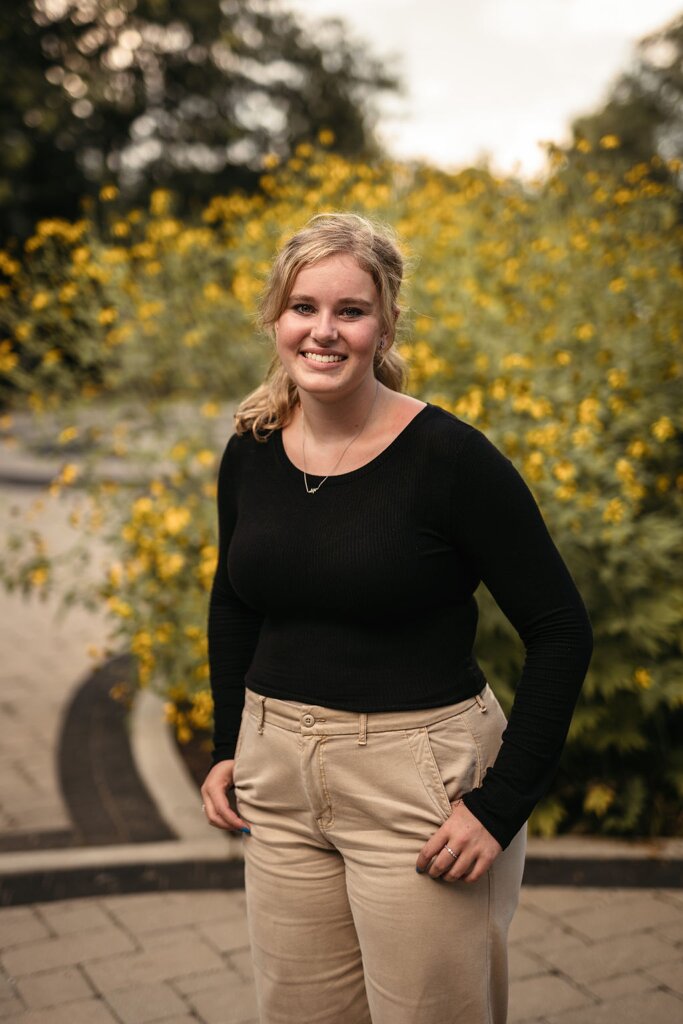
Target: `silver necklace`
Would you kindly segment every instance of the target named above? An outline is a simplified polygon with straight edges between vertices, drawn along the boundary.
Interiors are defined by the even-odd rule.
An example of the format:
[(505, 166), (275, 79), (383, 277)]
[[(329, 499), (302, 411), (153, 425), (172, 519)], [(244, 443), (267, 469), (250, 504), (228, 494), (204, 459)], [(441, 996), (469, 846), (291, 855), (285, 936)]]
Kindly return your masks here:
[(379, 389), (379, 380), (377, 380), (375, 394), (368, 414), (360, 429), (348, 444), (337, 461), (335, 465), (328, 475), (324, 477), (318, 485), (314, 487), (309, 487), (306, 474), (305, 445), (304, 415), (302, 406), (301, 410), (302, 420), (302, 459), (304, 468), (303, 470), (305, 487), (308, 494), (313, 494), (317, 492), (323, 484), (334, 472), (351, 445), (356, 440), (367, 424), (374, 407)]

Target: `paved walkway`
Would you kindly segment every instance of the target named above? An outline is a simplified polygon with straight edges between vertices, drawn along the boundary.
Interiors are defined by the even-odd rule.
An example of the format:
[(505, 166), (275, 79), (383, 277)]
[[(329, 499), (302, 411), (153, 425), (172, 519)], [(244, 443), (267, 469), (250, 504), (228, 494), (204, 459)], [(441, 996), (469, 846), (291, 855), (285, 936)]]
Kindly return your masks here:
[[(47, 903), (0, 910), (0, 943), (1, 947), (0, 1017), (9, 1024), (136, 1024), (155, 1021), (165, 1024), (257, 1024), (244, 913), (244, 895), (239, 892), (210, 891), (116, 896)], [(683, 893), (679, 890), (604, 890), (546, 887), (525, 889), (512, 929), (510, 1024), (679, 1024), (683, 1018)]]
[[(0, 1020), (22, 1024), (192, 1024), (256, 1024), (242, 892), (237, 890), (152, 893), (93, 897), (0, 908)], [(659, 1024), (680, 1024), (683, 1018), (683, 889), (602, 889), (525, 886), (511, 936), (511, 1024), (642, 1024), (652, 1019)], [(0, 639), (2, 650), (3, 751), (0, 760), (0, 836), (10, 836), (16, 849), (35, 832), (56, 833), (71, 826), (59, 786), (56, 751), (65, 707), (93, 664), (87, 647), (101, 645), (107, 630), (103, 617), (79, 611), (56, 623), (54, 602), (25, 601), (19, 596), (0, 593)], [(6, 527), (13, 505), (25, 516), (38, 491), (0, 483), (0, 521)], [(48, 504), (35, 522), (59, 544), (65, 537), (68, 506)]]

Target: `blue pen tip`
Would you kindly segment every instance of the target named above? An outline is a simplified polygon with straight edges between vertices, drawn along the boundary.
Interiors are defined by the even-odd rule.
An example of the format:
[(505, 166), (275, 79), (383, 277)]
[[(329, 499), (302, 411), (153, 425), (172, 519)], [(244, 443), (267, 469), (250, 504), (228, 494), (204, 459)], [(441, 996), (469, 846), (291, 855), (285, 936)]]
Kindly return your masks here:
[(251, 831), (249, 828), (245, 827), (244, 827), (239, 830), (243, 833), (251, 835)]

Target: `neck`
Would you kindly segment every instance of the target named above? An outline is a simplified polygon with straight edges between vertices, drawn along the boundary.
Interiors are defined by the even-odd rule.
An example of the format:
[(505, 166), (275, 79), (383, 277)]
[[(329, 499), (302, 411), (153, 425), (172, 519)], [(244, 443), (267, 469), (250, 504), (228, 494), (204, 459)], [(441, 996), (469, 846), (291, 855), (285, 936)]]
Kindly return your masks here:
[(328, 394), (322, 399), (317, 396), (301, 392), (299, 394), (301, 409), (299, 414), (301, 426), (301, 412), (305, 420), (306, 436), (317, 444), (323, 445), (327, 444), (334, 445), (356, 434), (365, 423), (365, 430), (377, 414), (378, 409), (382, 402), (384, 387), (374, 377), (351, 394), (342, 398)]

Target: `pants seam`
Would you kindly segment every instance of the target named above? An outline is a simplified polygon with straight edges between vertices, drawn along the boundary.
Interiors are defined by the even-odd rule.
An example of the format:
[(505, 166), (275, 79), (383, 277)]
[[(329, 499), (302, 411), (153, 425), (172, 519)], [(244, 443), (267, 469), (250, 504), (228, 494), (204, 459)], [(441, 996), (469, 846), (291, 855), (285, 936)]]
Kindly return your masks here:
[(329, 819), (324, 825), (319, 821), (319, 827), (326, 830), (332, 828), (334, 824), (335, 817), (327, 784), (323, 756), (323, 748), (327, 737), (322, 737), (318, 745), (318, 761), (320, 773), (322, 789), (326, 800)]

